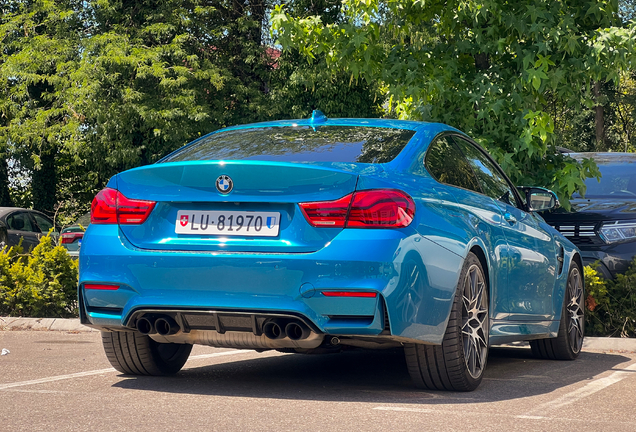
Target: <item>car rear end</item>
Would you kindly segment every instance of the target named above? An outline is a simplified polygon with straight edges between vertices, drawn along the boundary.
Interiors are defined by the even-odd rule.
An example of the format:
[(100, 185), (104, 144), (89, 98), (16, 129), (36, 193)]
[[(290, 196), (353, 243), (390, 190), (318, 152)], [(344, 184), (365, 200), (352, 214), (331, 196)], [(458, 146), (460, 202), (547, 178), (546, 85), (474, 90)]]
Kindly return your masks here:
[(416, 233), (411, 225), (415, 210), (413, 199), (386, 179), (386, 162), (393, 160), (415, 135), (414, 129), (344, 126), (290, 125), (232, 129), (219, 138), (195, 143), (152, 166), (131, 170), (113, 177), (92, 203), (91, 220), (80, 253), (80, 298), (82, 322), (104, 330), (137, 330), (157, 341), (257, 349), (278, 348), (314, 349), (324, 344), (326, 335), (351, 335), (375, 337), (386, 332), (388, 319), (383, 296), (394, 290), (400, 276), (395, 264), (402, 244)]
[(60, 235), (60, 243), (72, 257), (79, 257), (79, 253), (86, 228), (90, 225), (90, 213), (87, 213), (82, 216), (73, 224), (62, 229)]

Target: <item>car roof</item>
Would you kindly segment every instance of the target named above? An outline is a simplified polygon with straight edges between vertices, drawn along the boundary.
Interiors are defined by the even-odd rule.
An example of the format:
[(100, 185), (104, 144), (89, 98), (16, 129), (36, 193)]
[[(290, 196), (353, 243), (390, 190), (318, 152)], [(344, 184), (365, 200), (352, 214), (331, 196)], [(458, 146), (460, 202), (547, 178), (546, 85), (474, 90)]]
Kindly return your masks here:
[(40, 214), (50, 219), (52, 219), (51, 217), (41, 212), (36, 210), (17, 207), (0, 207), (0, 217), (3, 217), (14, 211), (23, 211)]
[(16, 207), (0, 207), (0, 216), (3, 216), (11, 212), (16, 211), (33, 211), (28, 209)]
[(598, 164), (611, 164), (624, 162), (627, 163), (636, 163), (636, 153), (614, 152), (582, 152), (578, 153), (568, 153), (568, 155), (578, 160), (581, 160), (585, 158), (592, 158)]
[(415, 131), (426, 125), (434, 125), (434, 123), (420, 121), (368, 118), (332, 118), (322, 117), (316, 120), (308, 119), (277, 120), (273, 121), (246, 124), (233, 126), (222, 129), (224, 131), (264, 127), (283, 127), (306, 126), (310, 127), (333, 126), (351, 126), (370, 127), (391, 128), (411, 130)]

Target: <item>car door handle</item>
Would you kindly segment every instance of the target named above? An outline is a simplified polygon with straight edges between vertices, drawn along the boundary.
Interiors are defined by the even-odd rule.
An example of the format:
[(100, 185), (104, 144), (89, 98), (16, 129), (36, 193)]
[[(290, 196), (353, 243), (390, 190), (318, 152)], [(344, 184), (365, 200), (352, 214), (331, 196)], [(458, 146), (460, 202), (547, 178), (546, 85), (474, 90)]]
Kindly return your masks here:
[(504, 219), (511, 225), (514, 225), (517, 221), (517, 219), (510, 213), (506, 212), (504, 215)]

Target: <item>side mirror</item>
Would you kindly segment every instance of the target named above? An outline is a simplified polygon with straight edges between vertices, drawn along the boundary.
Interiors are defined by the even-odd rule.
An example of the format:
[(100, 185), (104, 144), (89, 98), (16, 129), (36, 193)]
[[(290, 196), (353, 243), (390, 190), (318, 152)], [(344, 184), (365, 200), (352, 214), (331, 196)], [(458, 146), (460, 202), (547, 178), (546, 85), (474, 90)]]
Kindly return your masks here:
[(527, 211), (532, 212), (548, 210), (558, 208), (560, 205), (558, 198), (555, 193), (548, 189), (537, 187), (518, 187), (519, 190), (525, 198)]

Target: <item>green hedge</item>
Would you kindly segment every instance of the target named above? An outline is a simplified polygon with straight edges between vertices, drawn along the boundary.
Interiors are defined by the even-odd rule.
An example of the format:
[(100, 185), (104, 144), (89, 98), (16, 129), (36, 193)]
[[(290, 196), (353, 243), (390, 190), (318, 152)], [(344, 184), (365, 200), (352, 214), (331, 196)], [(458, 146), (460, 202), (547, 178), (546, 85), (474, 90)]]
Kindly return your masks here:
[(42, 238), (39, 244), (28, 254), (24, 254), (21, 246), (9, 248), (4, 248), (0, 254), (0, 316), (45, 317), (77, 317), (77, 309), (78, 262), (70, 257), (63, 246), (55, 246), (53, 240), (48, 236)]
[(594, 265), (585, 267), (584, 271), (586, 286), (586, 334), (590, 336), (636, 337), (636, 257), (625, 274), (621, 274), (612, 280), (604, 280), (596, 270)]

